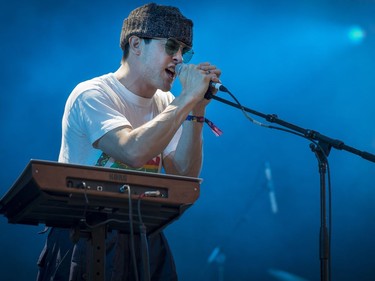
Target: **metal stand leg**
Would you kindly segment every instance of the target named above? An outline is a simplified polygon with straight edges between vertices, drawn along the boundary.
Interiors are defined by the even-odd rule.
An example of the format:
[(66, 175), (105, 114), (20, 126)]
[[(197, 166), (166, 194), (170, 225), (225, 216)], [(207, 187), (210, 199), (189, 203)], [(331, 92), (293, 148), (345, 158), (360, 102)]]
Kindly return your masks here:
[(91, 238), (92, 236), (91, 245), (91, 249), (92, 255), (87, 258), (91, 259), (89, 264), (88, 273), (90, 274), (89, 279), (91, 281), (105, 281), (105, 269), (106, 247), (105, 241), (106, 233), (106, 227), (104, 224), (103, 226), (95, 227), (91, 232)]

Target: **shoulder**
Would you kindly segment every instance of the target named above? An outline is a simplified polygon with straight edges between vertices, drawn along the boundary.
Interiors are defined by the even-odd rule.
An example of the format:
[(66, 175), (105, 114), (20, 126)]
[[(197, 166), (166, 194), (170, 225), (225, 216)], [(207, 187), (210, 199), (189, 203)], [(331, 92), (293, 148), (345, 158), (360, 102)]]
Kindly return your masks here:
[(103, 91), (104, 88), (109, 86), (109, 80), (111, 79), (111, 75), (110, 74), (106, 74), (98, 77), (93, 78), (89, 80), (84, 81), (80, 83), (73, 89), (72, 93), (80, 93), (92, 90), (93, 91)]
[(68, 103), (73, 104), (78, 98), (82, 100), (104, 98), (109, 98), (108, 88), (110, 84), (109, 80), (111, 79), (111, 74), (106, 74), (104, 75), (87, 80), (80, 83), (73, 89), (68, 99)]

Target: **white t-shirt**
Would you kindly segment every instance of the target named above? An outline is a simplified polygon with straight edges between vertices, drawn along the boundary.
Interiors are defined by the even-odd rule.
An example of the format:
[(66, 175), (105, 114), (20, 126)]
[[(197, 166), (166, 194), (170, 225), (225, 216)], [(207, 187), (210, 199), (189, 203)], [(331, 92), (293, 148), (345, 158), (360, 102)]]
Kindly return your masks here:
[[(113, 72), (81, 83), (71, 92), (66, 104), (62, 122), (62, 140), (59, 158), (59, 162), (87, 165), (91, 165), (121, 168), (131, 168), (109, 157), (100, 150), (94, 147), (94, 143), (109, 131), (121, 127), (128, 126), (132, 128), (136, 128), (149, 121), (165, 109), (165, 108), (175, 97), (169, 92), (165, 92), (158, 90), (153, 97), (149, 99), (137, 96), (124, 87), (115, 77)], [(156, 172), (160, 172), (162, 163), (161, 159), (176, 149), (177, 144), (181, 135), (181, 127), (162, 154), (152, 159), (143, 167), (137, 170)]]

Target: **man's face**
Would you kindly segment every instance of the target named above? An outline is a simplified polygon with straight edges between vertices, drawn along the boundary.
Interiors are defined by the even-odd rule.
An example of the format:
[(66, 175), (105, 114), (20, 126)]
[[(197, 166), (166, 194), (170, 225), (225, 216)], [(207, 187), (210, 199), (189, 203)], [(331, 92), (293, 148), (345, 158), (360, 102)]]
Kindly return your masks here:
[(143, 41), (144, 47), (143, 45), (142, 60), (144, 72), (146, 80), (150, 82), (155, 88), (160, 89), (164, 91), (168, 91), (171, 89), (176, 76), (175, 68), (176, 64), (183, 62), (182, 54), (184, 46), (180, 44), (176, 45), (174, 50), (171, 51), (169, 45), (166, 45), (172, 43), (166, 39), (160, 38), (153, 39), (147, 44)]

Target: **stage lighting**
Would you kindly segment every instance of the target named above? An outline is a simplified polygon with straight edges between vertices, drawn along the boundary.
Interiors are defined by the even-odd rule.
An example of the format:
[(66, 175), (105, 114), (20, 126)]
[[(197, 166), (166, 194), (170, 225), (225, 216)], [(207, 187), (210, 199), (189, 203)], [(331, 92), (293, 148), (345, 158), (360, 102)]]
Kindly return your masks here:
[(365, 31), (360, 27), (358, 26), (353, 26), (349, 29), (348, 34), (349, 40), (354, 43), (357, 44), (361, 43), (364, 39), (366, 35)]

